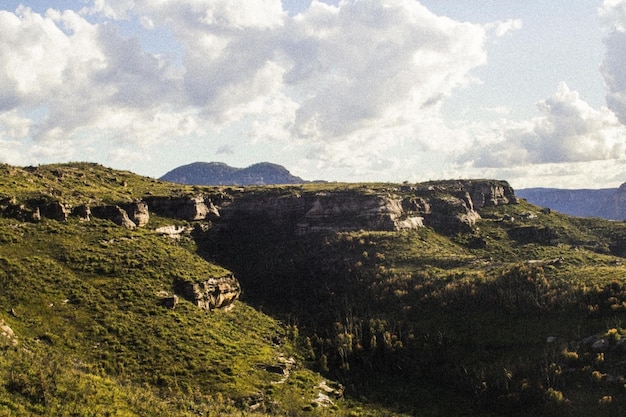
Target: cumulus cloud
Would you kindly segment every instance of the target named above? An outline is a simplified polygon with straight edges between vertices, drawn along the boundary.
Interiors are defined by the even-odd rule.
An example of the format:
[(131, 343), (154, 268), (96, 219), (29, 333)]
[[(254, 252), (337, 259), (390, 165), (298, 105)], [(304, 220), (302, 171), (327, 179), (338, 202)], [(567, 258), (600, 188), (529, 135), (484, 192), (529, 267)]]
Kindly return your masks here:
[(520, 29), (523, 27), (523, 23), (521, 19), (509, 19), (503, 22), (495, 22), (487, 25), (487, 28), (492, 29), (497, 37), (501, 37), (507, 34)]
[[(474, 83), (470, 70), (486, 63), (485, 41), (519, 28), (522, 22), (514, 20), (484, 25), (463, 23), (435, 15), (415, 0), (344, 0), (333, 6), (317, 1), (296, 16), (288, 16), (279, 0), (136, 0), (96, 0), (80, 11), (49, 10), (41, 15), (23, 6), (15, 12), (0, 11), (0, 142), (0, 149), (18, 144), (36, 163), (54, 158), (93, 159), (91, 152), (101, 152), (111, 160), (136, 159), (158, 144), (183, 138), (208, 143), (215, 132), (235, 132), (218, 153), (227, 153), (246, 142), (283, 141), (307, 147), (309, 160), (323, 167), (352, 166), (355, 172), (379, 172), (381, 161), (388, 167), (401, 166), (401, 154), (381, 160), (380, 155), (395, 147), (415, 151), (458, 148), (459, 142), (430, 142), (442, 129), (439, 106), (457, 89)], [(167, 32), (181, 52), (175, 57), (156, 52), (155, 42), (147, 49), (145, 40)], [(128, 25), (135, 25), (142, 35), (127, 32)], [(45, 148), (65, 149), (63, 154), (46, 152)], [(213, 144), (214, 148), (227, 141), (223, 138)]]
[(622, 0), (605, 0), (599, 10), (599, 14), (609, 28), (622, 32), (626, 31), (626, 1)]
[(105, 24), (92, 24), (73, 11), (58, 12), (50, 9), (46, 15), (41, 15), (21, 6), (16, 13), (0, 12), (0, 59), (3, 63), (0, 73), (0, 110), (9, 111), (20, 109), (21, 113), (38, 112), (37, 120), (33, 120), (33, 133), (36, 140), (43, 140), (66, 135), (70, 136), (78, 129), (92, 127), (102, 122), (107, 116), (107, 109), (115, 112), (135, 108), (151, 114), (163, 102), (172, 102), (178, 88), (176, 80), (169, 72), (167, 64), (155, 56), (144, 52), (136, 40), (121, 38), (113, 26)]
[(605, 23), (608, 29), (608, 33), (605, 39), (605, 44), (606, 50), (604, 59), (601, 66), (601, 72), (604, 78), (606, 87), (606, 98), (608, 107), (615, 112), (622, 123), (626, 124), (626, 68), (624, 65), (626, 58), (626, 0), (605, 0), (599, 12)]
[(395, 119), (409, 118), (419, 112), (422, 107), (435, 104), (455, 88), (469, 81), (467, 71), (486, 62), (483, 47), (485, 32), (481, 26), (459, 23), (433, 14), (417, 2), (399, 0), (391, 2), (368, 1), (342, 2), (338, 8), (314, 2), (308, 11), (298, 16), (289, 29), (289, 38), (285, 45), (287, 57), (293, 63), (285, 77), (290, 86), (302, 89), (308, 93), (296, 112), (295, 131), (302, 136), (338, 137), (375, 123)]
[(622, 159), (626, 157), (626, 129), (621, 125), (613, 112), (606, 108), (595, 109), (579, 97), (578, 93), (569, 89), (565, 83), (560, 83), (556, 93), (548, 99), (537, 104), (540, 116), (525, 122), (501, 121), (490, 130), (481, 133), (473, 148), (459, 159), (463, 162), (471, 161), (476, 167), (501, 167), (556, 163), (585, 162), (601, 160)]

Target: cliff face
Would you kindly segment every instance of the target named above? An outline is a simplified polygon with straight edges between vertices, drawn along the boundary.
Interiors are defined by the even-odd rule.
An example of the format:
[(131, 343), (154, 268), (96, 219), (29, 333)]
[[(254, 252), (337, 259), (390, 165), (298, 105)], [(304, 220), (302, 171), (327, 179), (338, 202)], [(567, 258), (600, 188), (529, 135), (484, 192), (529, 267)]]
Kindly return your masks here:
[(367, 187), (331, 190), (321, 192), (307, 191), (271, 196), (265, 195), (245, 194), (221, 208), (218, 229), (228, 228), (231, 222), (267, 221), (298, 234), (322, 231), (346, 231), (353, 230), (394, 231), (430, 226), (443, 231), (453, 232), (471, 229), (480, 216), (477, 210), (486, 206), (516, 203), (517, 200), (511, 187), (504, 181), (450, 181), (421, 185), (383, 188)]

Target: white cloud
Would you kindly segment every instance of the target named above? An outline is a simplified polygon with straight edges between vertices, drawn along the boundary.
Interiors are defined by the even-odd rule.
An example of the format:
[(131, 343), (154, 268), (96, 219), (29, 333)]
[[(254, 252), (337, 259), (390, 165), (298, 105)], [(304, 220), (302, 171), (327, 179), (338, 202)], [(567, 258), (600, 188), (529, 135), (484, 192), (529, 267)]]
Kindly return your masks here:
[(185, 90), (192, 104), (203, 108), (205, 116), (219, 124), (239, 119), (250, 110), (249, 103), (287, 95), (298, 105), (292, 133), (306, 137), (336, 139), (394, 114), (396, 118), (420, 111), (420, 106), (435, 104), (455, 88), (470, 82), (466, 71), (485, 62), (483, 46), (485, 31), (481, 26), (462, 23), (436, 16), (414, 0), (396, 0), (384, 2), (371, 0), (343, 1), (336, 7), (314, 1), (307, 10), (294, 18), (289, 18), (282, 9), (280, 1), (184, 1), (136, 2), (132, 11), (124, 0), (103, 2), (98, 9), (112, 16), (127, 16), (132, 12), (153, 23), (170, 27), (184, 48)]
[(606, 50), (604, 59), (601, 66), (601, 72), (604, 78), (606, 87), (606, 98), (608, 107), (615, 112), (622, 123), (626, 124), (626, 67), (623, 62), (626, 62), (626, 0), (605, 0), (599, 14), (603, 19), (609, 31), (605, 39), (605, 44)]
[(578, 93), (569, 89), (565, 83), (561, 83), (553, 96), (537, 105), (541, 116), (525, 122), (513, 122), (504, 120), (490, 130), (479, 133), (473, 147), (459, 159), (463, 162), (469, 162), (478, 167), (492, 167), (525, 166), (531, 164), (563, 163), (621, 159), (626, 158), (626, 127), (620, 124), (613, 112), (606, 108), (594, 109), (579, 97)]
[(27, 137), (30, 133), (32, 124), (32, 120), (26, 117), (21, 116), (15, 109), (4, 113), (0, 113), (0, 138), (22, 139)]
[(501, 37), (512, 32), (520, 29), (523, 27), (523, 23), (521, 19), (509, 19), (503, 22), (497, 22), (487, 25), (487, 27), (493, 29), (496, 37)]
[(626, 31), (626, 0), (605, 0), (599, 10), (599, 14), (609, 28), (622, 32)]
[[(58, 12), (50, 9), (44, 17), (23, 6), (16, 13), (0, 12), (0, 59), (3, 63), (0, 73), (0, 109), (9, 112), (19, 109), (22, 114), (37, 113), (30, 121), (32, 136), (43, 146), (43, 142), (64, 139), (71, 142), (77, 132), (93, 129), (118, 130), (119, 126), (105, 124), (110, 113), (143, 114), (135, 119), (143, 124), (144, 119), (156, 117), (163, 102), (168, 108), (182, 101), (178, 96), (181, 83), (167, 64), (157, 56), (144, 52), (137, 40), (121, 38), (113, 26), (106, 24), (92, 24), (73, 11)], [(47, 155), (46, 151), (37, 153), (41, 155)]]
[[(438, 140), (448, 130), (440, 120), (440, 104), (456, 90), (476, 81), (468, 72), (486, 62), (485, 42), (489, 36), (500, 36), (519, 27), (519, 21), (500, 22), (495, 26), (462, 23), (435, 15), (413, 0), (343, 0), (335, 7), (314, 0), (308, 9), (291, 18), (282, 8), (280, 0), (137, 0), (98, 0), (80, 12), (50, 10), (42, 15), (23, 7), (16, 13), (0, 11), (0, 128), (5, 140), (18, 141), (22, 153), (41, 163), (56, 158), (93, 159), (96, 151), (112, 160), (148, 155), (158, 144), (178, 139), (204, 146), (213, 141), (213, 150), (219, 145), (209, 134), (235, 131), (228, 146), (221, 137), (221, 150), (246, 149), (246, 144), (281, 141), (307, 147), (312, 163), (329, 168), (351, 166), (352, 173), (381, 173), (381, 166), (401, 170), (406, 154), (398, 155), (395, 148), (413, 152), (457, 150), (464, 144), (458, 139)], [(144, 38), (166, 30), (182, 48), (181, 59), (145, 51)], [(136, 24), (141, 36), (127, 33), (127, 24)], [(410, 155), (420, 165), (425, 157)]]
[(304, 136), (337, 138), (373, 124), (383, 124), (390, 118), (409, 119), (423, 107), (436, 103), (454, 89), (468, 82), (467, 71), (486, 62), (483, 47), (485, 32), (480, 26), (460, 23), (433, 14), (416, 2), (399, 0), (391, 2), (370, 1), (344, 2), (337, 8), (316, 3), (306, 12), (297, 17), (290, 29), (290, 36), (285, 46), (286, 58), (292, 62), (290, 71), (286, 75), (287, 82), (295, 88), (304, 90), (295, 121), (295, 132)]

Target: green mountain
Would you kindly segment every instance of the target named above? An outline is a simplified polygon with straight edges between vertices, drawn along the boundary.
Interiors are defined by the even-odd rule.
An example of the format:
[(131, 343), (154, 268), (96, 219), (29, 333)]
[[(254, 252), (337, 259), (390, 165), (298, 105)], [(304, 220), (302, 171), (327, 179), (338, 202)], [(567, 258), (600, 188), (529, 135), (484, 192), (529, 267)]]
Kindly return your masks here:
[(620, 222), (571, 217), (534, 206), (518, 198), (506, 182), (490, 180), (443, 181), (417, 184), (306, 184), (282, 186), (228, 187), (189, 186), (164, 182), (92, 164), (78, 163), (21, 168), (0, 164), (0, 416), (56, 415), (60, 416), (313, 415), (373, 416), (618, 415), (625, 411), (626, 331), (621, 327), (626, 315), (626, 225)]
[(245, 168), (235, 168), (219, 162), (197, 162), (190, 164), (178, 167), (162, 176), (160, 180), (183, 184), (202, 185), (261, 185), (284, 184), (295, 184), (304, 183), (305, 181), (298, 177), (291, 175), (287, 169), (279, 165), (265, 162), (254, 164)]

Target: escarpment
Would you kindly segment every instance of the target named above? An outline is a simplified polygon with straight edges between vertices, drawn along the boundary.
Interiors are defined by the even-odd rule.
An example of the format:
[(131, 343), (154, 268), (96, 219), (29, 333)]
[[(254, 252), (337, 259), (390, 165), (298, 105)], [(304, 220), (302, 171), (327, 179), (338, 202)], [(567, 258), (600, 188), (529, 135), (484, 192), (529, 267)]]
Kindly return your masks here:
[(299, 187), (289, 187), (281, 189), (229, 189), (217, 193), (218, 198), (205, 196), (201, 193), (175, 196), (145, 196), (132, 202), (121, 202), (117, 204), (82, 204), (75, 207), (50, 197), (30, 199), (22, 202), (13, 197), (0, 198), (0, 213), (6, 217), (11, 217), (24, 221), (38, 221), (45, 218), (64, 221), (73, 215), (87, 221), (91, 216), (106, 219), (126, 228), (144, 227), (148, 225), (151, 212), (163, 217), (188, 221), (212, 220), (216, 230), (228, 229), (233, 223), (265, 221), (285, 231), (300, 234), (327, 231), (371, 230), (376, 231), (395, 231), (413, 229), (428, 226), (443, 232), (469, 231), (480, 217), (479, 210), (484, 207), (517, 203), (517, 199), (512, 188), (505, 181), (485, 180), (467, 180), (462, 181), (443, 181), (412, 185), (377, 187), (367, 185), (338, 188), (329, 187), (321, 191)]
[[(105, 194), (57, 193), (49, 187), (25, 196), (1, 194), (0, 199), (0, 215), (26, 222), (37, 222), (46, 220), (87, 222), (93, 219), (104, 219), (126, 229), (152, 228), (157, 234), (178, 240), (182, 235), (200, 239), (204, 234), (216, 244), (220, 243), (220, 233), (266, 233), (277, 239), (290, 236), (363, 230), (374, 231), (398, 231), (430, 227), (442, 233), (468, 232), (473, 229), (483, 207), (517, 203), (513, 190), (506, 182), (485, 180), (445, 181), (410, 185), (342, 184), (317, 184), (275, 187), (221, 188), (214, 187), (181, 189), (173, 189), (158, 194), (151, 190), (133, 194), (127, 182), (111, 177), (129, 191), (115, 199)], [(173, 284), (174, 293), (201, 308), (209, 310), (228, 307), (240, 297), (241, 287), (233, 275), (218, 277), (200, 277)], [(196, 224), (162, 226), (163, 218)], [(525, 236), (521, 230), (516, 237), (520, 239), (538, 238)], [(152, 215), (160, 219), (151, 227)], [(54, 185), (62, 180), (56, 175)], [(65, 174), (63, 181), (69, 181), (70, 176)], [(82, 182), (85, 178), (76, 174)]]
[(399, 231), (429, 226), (443, 232), (469, 231), (480, 217), (479, 210), (484, 207), (518, 203), (513, 190), (505, 181), (484, 180), (446, 181), (424, 184), (382, 187), (372, 187), (368, 186), (320, 191), (308, 191), (304, 188), (291, 190), (287, 193), (274, 195), (245, 193), (220, 209), (220, 219), (216, 220), (217, 230), (223, 230), (233, 223), (265, 221), (298, 234), (326, 231), (370, 230), (375, 231)]

